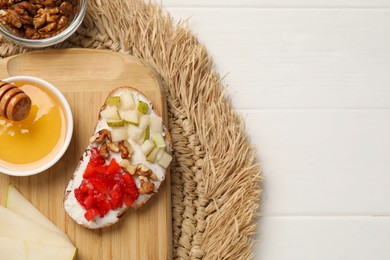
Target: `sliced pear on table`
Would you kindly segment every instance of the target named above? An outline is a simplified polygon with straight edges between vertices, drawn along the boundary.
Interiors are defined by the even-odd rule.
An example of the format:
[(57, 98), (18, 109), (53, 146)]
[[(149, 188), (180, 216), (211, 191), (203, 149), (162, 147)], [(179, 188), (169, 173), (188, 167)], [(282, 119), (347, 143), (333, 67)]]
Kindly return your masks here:
[(20, 216), (15, 213), (9, 209), (0, 206), (0, 236), (8, 237), (18, 239), (43, 243), (51, 245), (61, 246), (68, 247), (73, 247), (69, 240), (56, 232), (53, 232), (45, 227)]
[(77, 252), (76, 248), (56, 246), (49, 245), (42, 243), (0, 236), (0, 259), (14, 260), (19, 260), (23, 259), (30, 260), (56, 259), (57, 260), (68, 260), (75, 259)]
[(64, 234), (62, 230), (61, 230), (47, 218), (36, 208), (14, 187), (11, 183), (8, 187), (7, 192), (6, 207), (14, 212), (20, 216), (23, 217), (44, 227), (51, 231), (59, 234), (68, 240), (70, 245), (72, 244), (68, 237)]
[(15, 260), (26, 259), (26, 252), (24, 242), (23, 240), (5, 237), (0, 237), (0, 259)]

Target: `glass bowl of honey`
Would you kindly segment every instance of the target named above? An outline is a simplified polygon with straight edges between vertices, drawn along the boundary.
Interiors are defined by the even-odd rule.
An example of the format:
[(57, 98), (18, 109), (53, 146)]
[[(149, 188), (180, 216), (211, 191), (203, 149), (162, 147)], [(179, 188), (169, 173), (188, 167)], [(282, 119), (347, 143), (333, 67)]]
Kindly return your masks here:
[(73, 132), (73, 119), (70, 107), (64, 95), (52, 84), (40, 78), (29, 76), (15, 76), (2, 80), (12, 84), (24, 92), (31, 100), (31, 105), (28, 113), (26, 117), (19, 121), (13, 121), (4, 117), (0, 117), (0, 173), (16, 176), (27, 176), (37, 174), (46, 170), (59, 161), (66, 151), (70, 143)]

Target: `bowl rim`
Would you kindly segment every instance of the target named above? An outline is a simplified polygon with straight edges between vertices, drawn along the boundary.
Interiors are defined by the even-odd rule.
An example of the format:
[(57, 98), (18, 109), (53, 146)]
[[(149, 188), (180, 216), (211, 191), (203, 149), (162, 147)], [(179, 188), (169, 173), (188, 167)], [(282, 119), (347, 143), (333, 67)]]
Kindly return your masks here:
[(17, 36), (17, 35), (13, 34), (7, 30), (0, 26), (0, 31), (4, 36), (18, 44), (28, 47), (37, 48), (42, 48), (54, 45), (59, 43), (65, 40), (71, 36), (78, 28), (81, 24), (84, 18), (86, 13), (87, 1), (85, 0), (80, 0), (80, 9), (71, 23), (65, 30), (51, 37), (42, 39), (37, 39), (35, 40)]
[(29, 176), (37, 174), (43, 172), (51, 167), (60, 160), (67, 150), (70, 144), (73, 135), (73, 131), (74, 125), (72, 112), (69, 104), (65, 97), (59, 89), (49, 82), (40, 78), (32, 76), (26, 76), (11, 76), (2, 80), (10, 83), (20, 81), (25, 81), (35, 83), (40, 85), (46, 88), (59, 99), (60, 102), (63, 107), (65, 119), (67, 120), (67, 125), (65, 138), (62, 146), (56, 155), (51, 158), (48, 162), (34, 169), (22, 170), (13, 170), (5, 168), (0, 165), (0, 173), (1, 173), (13, 176)]

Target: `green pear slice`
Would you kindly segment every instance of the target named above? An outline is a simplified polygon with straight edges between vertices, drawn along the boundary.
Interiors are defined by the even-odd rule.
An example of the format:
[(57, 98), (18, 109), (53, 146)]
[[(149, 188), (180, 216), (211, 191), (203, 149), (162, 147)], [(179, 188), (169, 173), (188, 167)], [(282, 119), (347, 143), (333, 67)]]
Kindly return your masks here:
[(31, 221), (18, 215), (9, 209), (0, 206), (0, 232), (1, 236), (37, 242), (44, 243), (51, 245), (69, 247), (70, 243), (68, 239), (63, 237), (63, 236)]
[(107, 125), (111, 127), (119, 127), (124, 126), (124, 121), (122, 120), (107, 120)]
[(138, 105), (137, 109), (140, 113), (145, 114), (147, 114), (149, 110), (149, 105), (147, 103), (140, 100), (138, 103)]
[(110, 106), (119, 106), (121, 103), (120, 97), (118, 96), (111, 96), (106, 99), (106, 104)]
[(165, 141), (162, 135), (163, 134), (157, 133), (153, 133), (151, 136), (152, 141), (154, 142), (156, 146), (160, 148), (164, 148), (166, 145)]
[(73, 245), (72, 244), (68, 237), (54, 224), (48, 219), (37, 209), (12, 185), (10, 184), (7, 189), (6, 203), (6, 207), (18, 215), (38, 224), (46, 228), (51, 231), (56, 233), (60, 235), (69, 241), (69, 245)]
[(141, 150), (145, 156), (149, 155), (151, 151), (152, 151), (155, 146), (155, 145), (152, 141), (148, 140), (144, 140), (146, 141), (140, 146)]
[(27, 259), (30, 260), (55, 259), (60, 260), (71, 260), (76, 258), (77, 252), (76, 248), (56, 246), (49, 245), (42, 243), (0, 236), (0, 254), (2, 259), (13, 260)]
[(168, 153), (164, 151), (162, 155), (161, 154), (161, 158), (156, 162), (160, 165), (165, 168), (167, 168), (170, 164), (172, 160), (172, 156)]
[(149, 154), (146, 159), (148, 159), (146, 160), (152, 163), (154, 163), (157, 157), (159, 150), (159, 148), (158, 147), (154, 147), (152, 151)]
[(135, 125), (138, 125), (139, 123), (138, 112), (134, 110), (127, 110), (122, 112), (122, 117), (125, 122)]

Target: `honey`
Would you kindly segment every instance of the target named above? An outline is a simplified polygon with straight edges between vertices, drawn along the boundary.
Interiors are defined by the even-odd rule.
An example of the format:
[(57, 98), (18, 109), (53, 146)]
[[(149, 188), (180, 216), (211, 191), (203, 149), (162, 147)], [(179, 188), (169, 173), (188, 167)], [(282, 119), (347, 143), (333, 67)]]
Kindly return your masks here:
[(14, 84), (22, 89), (30, 98), (32, 102), (30, 111), (27, 117), (20, 121), (11, 121), (0, 117), (0, 165), (7, 168), (24, 168), (29, 166), (37, 166), (37, 164), (43, 163), (51, 158), (56, 151), (59, 150), (64, 141), (65, 135), (65, 118), (63, 109), (55, 96), (42, 87), (38, 85), (25, 82), (15, 82)]

